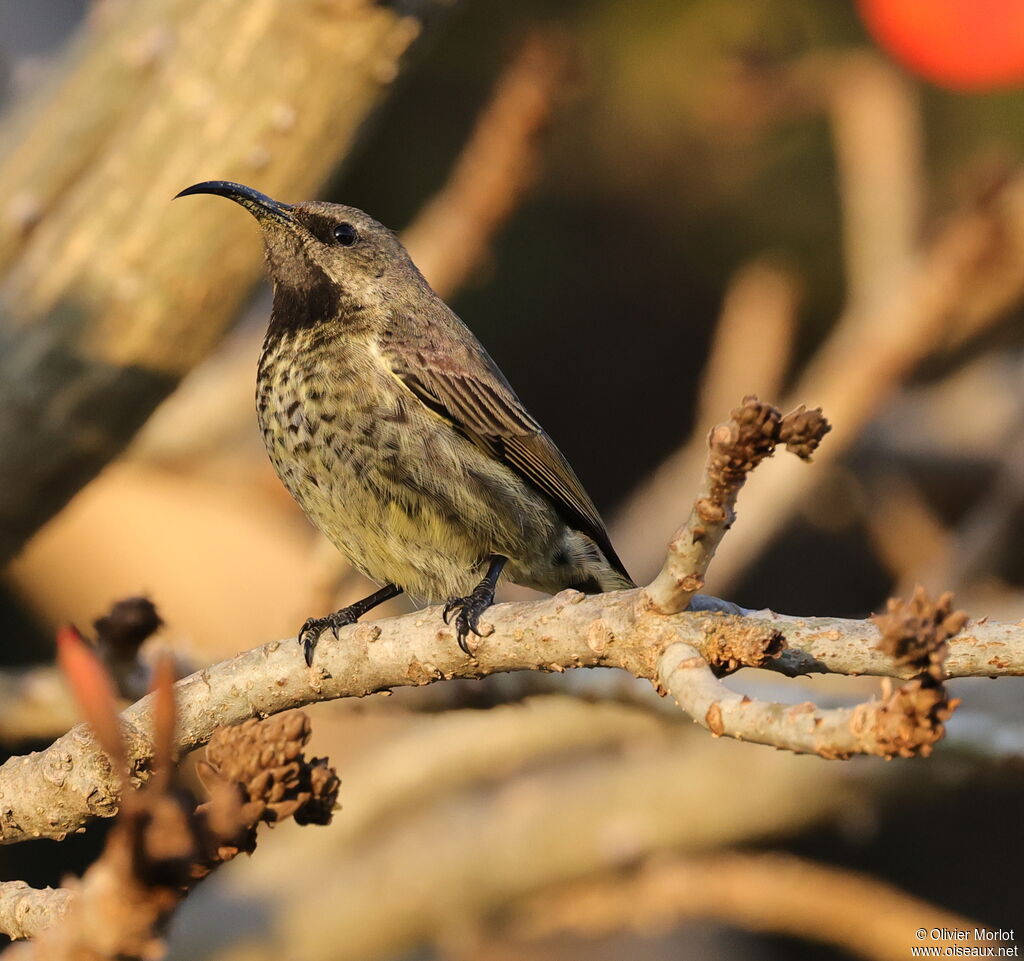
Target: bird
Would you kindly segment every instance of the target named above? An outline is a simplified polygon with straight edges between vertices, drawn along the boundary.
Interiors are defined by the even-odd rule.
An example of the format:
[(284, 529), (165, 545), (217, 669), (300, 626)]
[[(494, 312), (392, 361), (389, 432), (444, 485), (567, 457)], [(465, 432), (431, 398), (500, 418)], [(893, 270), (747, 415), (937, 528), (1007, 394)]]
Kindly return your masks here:
[(339, 611), (306, 620), (298, 634), (307, 665), (312, 665), (317, 641), (328, 628), (335, 634), (381, 603), (404, 592), (425, 603), (444, 603), (443, 622), (454, 624), (458, 646), (472, 657), (468, 636), (482, 637), (480, 618), (493, 602), (499, 578), (553, 594), (569, 588), (593, 594), (636, 586), (615, 551), (599, 513), (565, 457), (526, 408), (473, 333), (427, 283), (395, 233), (355, 207), (319, 201), (286, 204), (251, 187), (228, 181), (205, 181), (183, 189), (176, 197), (207, 194), (228, 198), (252, 213), (261, 228), (274, 301), (256, 373), (256, 408), (265, 445), (277, 475), (311, 521), (346, 558), (380, 589)]

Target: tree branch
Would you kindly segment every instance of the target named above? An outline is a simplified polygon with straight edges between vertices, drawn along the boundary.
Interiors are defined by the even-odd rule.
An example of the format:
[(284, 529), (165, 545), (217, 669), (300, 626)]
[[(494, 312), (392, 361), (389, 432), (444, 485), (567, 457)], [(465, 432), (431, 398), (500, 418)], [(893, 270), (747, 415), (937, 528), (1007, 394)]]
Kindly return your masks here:
[(60, 735), (76, 723), (78, 717), (64, 681), (55, 667), (47, 665), (33, 668), (11, 669), (0, 673), (0, 744), (10, 746), (34, 739), (47, 740)]
[[(882, 636), (872, 623), (776, 615), (745, 617), (691, 612), (670, 616), (637, 610), (640, 590), (588, 596), (569, 591), (543, 601), (497, 605), (487, 615), (495, 630), (469, 659), (462, 655), (436, 607), (377, 622), (354, 625), (339, 632), (339, 640), (323, 638), (313, 670), (306, 668), (295, 640), (271, 642), (185, 678), (176, 685), (180, 715), (177, 749), (187, 752), (206, 742), (217, 727), (339, 697), (358, 697), (403, 686), (416, 686), (453, 678), (478, 678), (501, 672), (524, 670), (562, 671), (576, 667), (617, 667), (668, 688), (679, 660), (664, 656), (673, 645), (684, 644), (713, 664), (775, 666), (769, 650), (780, 641), (806, 643), (810, 653), (798, 649), (782, 654), (792, 664), (840, 673), (904, 676), (916, 673), (874, 648)], [(109, 764), (84, 726), (78, 725), (43, 752), (9, 759), (0, 769), (0, 842), (9, 843), (37, 837), (59, 838), (83, 828), (90, 818), (116, 814), (119, 788)], [(1024, 626), (983, 622), (969, 623), (950, 641), (944, 676), (1024, 675)], [(151, 703), (147, 696), (120, 715), (133, 779), (145, 780), (151, 758)], [(754, 727), (740, 724), (724, 733), (756, 740)], [(659, 658), (665, 675), (658, 677)]]
[(568, 52), (563, 41), (553, 34), (538, 31), (530, 34), (500, 77), (490, 101), (461, 152), (444, 186), (432, 197), (403, 232), (402, 239), (416, 264), (440, 297), (448, 297), (458, 289), (486, 257), (493, 238), (515, 210), (534, 181), (539, 163), (539, 141), (548, 124), (568, 71)]
[(686, 610), (695, 595), (703, 586), (705, 574), (724, 535), (735, 521), (735, 502), (748, 474), (775, 451), (780, 442), (803, 459), (808, 459), (831, 427), (818, 410), (807, 412), (802, 406), (783, 419), (778, 409), (748, 396), (727, 422), (714, 428), (708, 440), (709, 452), (702, 486), (686, 523), (673, 537), (663, 569), (644, 592), (643, 601), (659, 612), (669, 614)]
[(980, 925), (869, 877), (782, 854), (730, 854), (691, 858), (671, 857), (651, 861), (634, 873), (577, 882), (531, 899), (512, 917), (511, 930), (531, 939), (569, 931), (594, 938), (621, 929), (647, 931), (689, 919), (716, 919), (748, 929), (817, 940), (878, 961), (895, 961), (908, 957), (916, 929), (972, 930)]
[(829, 759), (846, 759), (859, 753), (884, 757), (927, 755), (944, 733), (943, 725), (958, 702), (948, 700), (943, 690), (912, 681), (894, 690), (890, 687), (882, 701), (869, 701), (850, 708), (821, 709), (809, 702), (796, 705), (764, 701), (733, 692), (718, 680), (698, 650), (686, 644), (674, 644), (665, 651), (659, 667), (659, 677), (681, 708), (715, 736), (725, 735), (800, 753), (814, 753)]
[[(311, 733), (309, 719), (302, 711), (216, 730), (197, 769), (210, 797), (199, 806), (179, 782), (173, 747), (176, 712), (170, 660), (166, 657), (157, 668), (154, 686), (154, 777), (142, 790), (126, 792), (121, 811), (101, 853), (80, 878), (68, 880), (63, 889), (34, 891), (17, 883), (0, 886), (0, 931), (13, 938), (38, 938), (24, 957), (44, 961), (109, 961), (163, 957), (164, 931), (173, 912), (194, 886), (239, 853), (255, 851), (259, 823), (277, 824), (291, 817), (299, 824), (330, 824), (341, 782), (325, 758), (307, 759), (303, 752)], [(87, 721), (123, 771), (123, 751), (116, 720), (114, 682), (96, 654), (70, 627), (58, 641), (61, 666)]]
[(0, 930), (14, 940), (36, 938), (48, 927), (63, 919), (73, 897), (72, 891), (64, 888), (33, 888), (23, 881), (0, 881)]

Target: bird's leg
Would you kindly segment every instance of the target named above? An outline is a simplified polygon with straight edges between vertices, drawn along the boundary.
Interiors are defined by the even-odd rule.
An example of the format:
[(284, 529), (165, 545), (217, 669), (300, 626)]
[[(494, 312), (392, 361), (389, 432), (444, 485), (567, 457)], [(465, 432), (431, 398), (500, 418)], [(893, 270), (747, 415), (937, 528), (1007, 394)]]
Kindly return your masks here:
[(372, 594), (336, 612), (324, 617), (307, 619), (299, 632), (298, 639), (303, 648), (306, 664), (311, 667), (315, 647), (323, 631), (330, 627), (336, 639), (341, 627), (354, 623), (363, 615), (380, 604), (402, 593), (402, 588), (392, 584), (388, 584)]
[(497, 582), (508, 558), (503, 555), (489, 555), (487, 573), (468, 596), (451, 598), (444, 607), (442, 614), (445, 624), (449, 623), (453, 613), (457, 612), (455, 619), (457, 640), (460, 647), (467, 655), (471, 655), (467, 642), (467, 636), (471, 633), (481, 636), (478, 626), (480, 616), (493, 603)]

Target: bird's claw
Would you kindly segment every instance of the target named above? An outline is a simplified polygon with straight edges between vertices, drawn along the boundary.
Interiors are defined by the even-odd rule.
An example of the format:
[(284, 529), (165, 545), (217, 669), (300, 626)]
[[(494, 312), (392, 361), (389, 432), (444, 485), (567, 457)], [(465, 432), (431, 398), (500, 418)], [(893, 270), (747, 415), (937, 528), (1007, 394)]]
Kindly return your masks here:
[(457, 606), (459, 599), (453, 597), (447, 601), (442, 610), (442, 619), (445, 625), (449, 625), (451, 613)]
[(442, 611), (442, 617), (446, 625), (450, 623), (453, 613), (455, 617), (456, 639), (461, 650), (468, 656), (474, 655), (467, 642), (470, 632), (480, 638), (486, 635), (480, 630), (479, 619), (494, 600), (494, 590), (489, 585), (483, 584), (474, 589), (470, 594), (464, 597), (452, 597), (445, 605)]
[(356, 622), (358, 616), (346, 608), (324, 617), (307, 619), (300, 630), (298, 636), (298, 640), (302, 647), (307, 666), (312, 666), (314, 651), (320, 637), (325, 630), (330, 628), (335, 639), (338, 640), (340, 628)]

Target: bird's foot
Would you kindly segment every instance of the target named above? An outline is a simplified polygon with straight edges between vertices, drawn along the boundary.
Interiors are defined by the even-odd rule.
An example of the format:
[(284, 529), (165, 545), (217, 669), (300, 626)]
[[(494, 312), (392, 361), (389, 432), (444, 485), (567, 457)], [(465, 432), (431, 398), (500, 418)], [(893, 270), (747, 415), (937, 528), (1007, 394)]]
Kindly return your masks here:
[(449, 624), (454, 614), (457, 641), (462, 651), (469, 656), (473, 656), (467, 642), (470, 633), (480, 637), (486, 636), (479, 628), (479, 618), (494, 603), (495, 587), (487, 579), (474, 588), (470, 594), (464, 597), (454, 597), (447, 602), (442, 612), (444, 623)]
[(352, 624), (369, 611), (386, 601), (402, 593), (402, 588), (392, 584), (387, 584), (372, 594), (332, 614), (319, 618), (309, 618), (304, 624), (298, 635), (298, 639), (303, 648), (306, 664), (311, 667), (315, 647), (324, 630), (330, 628), (337, 640), (339, 628)]
[(330, 629), (337, 640), (339, 628), (355, 623), (363, 611), (353, 609), (357, 605), (353, 605), (323, 617), (307, 619), (298, 634), (298, 640), (302, 647), (307, 666), (312, 666), (314, 651), (320, 637), (325, 630)]

